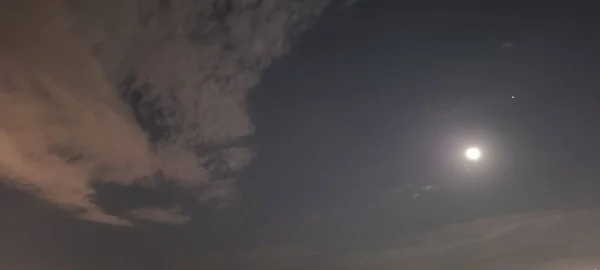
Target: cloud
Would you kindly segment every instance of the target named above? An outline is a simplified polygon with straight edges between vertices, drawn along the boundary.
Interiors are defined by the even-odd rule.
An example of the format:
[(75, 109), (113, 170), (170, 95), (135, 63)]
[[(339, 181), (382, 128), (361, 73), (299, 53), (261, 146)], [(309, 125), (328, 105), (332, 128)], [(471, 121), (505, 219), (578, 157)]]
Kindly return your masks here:
[[(268, 269), (269, 262), (277, 262), (273, 269), (338, 269), (353, 270), (365, 269), (380, 270), (403, 269), (530, 269), (534, 270), (585, 269), (596, 269), (600, 263), (600, 209), (588, 209), (572, 211), (553, 211), (525, 214), (519, 214), (480, 219), (448, 226), (420, 234), (405, 235), (397, 239), (397, 244), (384, 248), (362, 248), (349, 251), (340, 251), (277, 247), (265, 247), (247, 251), (237, 256), (235, 260), (242, 265), (256, 267), (250, 269)], [(214, 269), (229, 269), (220, 266), (231, 260), (231, 254), (201, 258), (203, 262), (210, 261)]]
[(482, 219), (450, 226), (402, 240), (405, 244), (392, 249), (376, 251), (361, 257), (362, 262), (370, 269), (387, 269), (392, 265), (409, 269), (413, 268), (430, 269), (564, 269), (555, 267), (569, 261), (570, 268), (590, 268), (589, 261), (600, 261), (600, 257), (596, 255), (600, 248), (600, 231), (597, 225), (600, 221), (600, 209), (567, 212), (548, 212), (512, 215)]
[(288, 49), (288, 35), (307, 26), (306, 19), (320, 13), (328, 1), (267, 0), (263, 1), (216, 1), (224, 5), (214, 5), (209, 1), (68, 0), (0, 0), (0, 175), (19, 188), (30, 192), (64, 209), (77, 213), (81, 219), (128, 226), (129, 221), (106, 213), (92, 201), (95, 194), (92, 183), (112, 182), (124, 186), (142, 184), (150, 186), (155, 182), (155, 175), (161, 175), (182, 188), (197, 192), (198, 201), (231, 199), (236, 175), (252, 158), (251, 151), (237, 142), (254, 131), (246, 110), (246, 93), (258, 80), (259, 72)]
[(160, 223), (178, 225), (187, 223), (192, 219), (188, 216), (182, 214), (182, 209), (179, 207), (174, 207), (166, 209), (154, 207), (145, 208), (135, 209), (130, 211), (129, 215), (135, 219), (140, 220), (150, 221)]
[(571, 268), (591, 267), (587, 263), (594, 260), (600, 262), (600, 258), (596, 255), (600, 248), (600, 232), (596, 226), (600, 220), (600, 209), (569, 212), (551, 212), (513, 215), (483, 219), (457, 224), (399, 241), (406, 243), (395, 248), (369, 252), (361, 255), (361, 264), (369, 269), (391, 269), (392, 265), (406, 269), (545, 269), (560, 269), (555, 267), (569, 260)]

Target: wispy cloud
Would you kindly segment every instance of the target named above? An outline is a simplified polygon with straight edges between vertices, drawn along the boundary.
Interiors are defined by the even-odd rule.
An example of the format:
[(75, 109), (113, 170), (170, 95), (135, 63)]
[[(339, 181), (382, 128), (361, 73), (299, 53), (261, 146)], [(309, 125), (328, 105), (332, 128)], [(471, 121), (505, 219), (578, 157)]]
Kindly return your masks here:
[[(561, 211), (511, 215), (481, 219), (449, 226), (421, 234), (398, 238), (398, 244), (384, 249), (362, 249), (350, 252), (336, 252), (321, 250), (274, 248), (264, 248), (245, 253), (239, 257), (240, 261), (251, 262), (258, 268), (272, 261), (277, 261), (279, 269), (292, 269), (301, 262), (312, 262), (310, 269), (365, 269), (380, 270), (403, 269), (525, 269), (541, 270), (578, 269), (596, 269), (600, 261), (600, 210), (592, 209), (567, 212)], [(211, 265), (221, 265), (216, 255)]]

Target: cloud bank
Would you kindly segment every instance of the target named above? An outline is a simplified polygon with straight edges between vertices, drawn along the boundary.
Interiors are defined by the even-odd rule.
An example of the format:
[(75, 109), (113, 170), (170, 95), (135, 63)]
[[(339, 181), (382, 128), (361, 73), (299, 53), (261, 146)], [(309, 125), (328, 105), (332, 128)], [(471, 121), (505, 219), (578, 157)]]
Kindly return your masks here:
[(240, 267), (247, 269), (331, 269), (360, 270), (364, 269), (377, 270), (408, 269), (454, 269), (458, 270), (473, 269), (521, 269), (526, 270), (597, 269), (600, 264), (600, 209), (586, 209), (586, 210), (546, 212), (510, 215), (476, 220), (445, 227), (418, 235), (414, 235), (398, 238), (395, 246), (382, 249), (374, 249), (366, 248), (354, 251), (309, 250), (300, 248), (268, 247), (248, 251), (238, 255), (235, 266), (224, 262), (231, 259), (230, 254), (202, 257), (202, 264), (216, 266), (211, 269), (229, 269)]
[[(307, 27), (326, 5), (327, 1), (265, 0), (199, 0), (158, 1), (132, 0), (0, 0), (0, 174), (3, 180), (76, 214), (83, 219), (119, 225), (131, 225), (129, 219), (108, 214), (95, 204), (93, 184), (107, 182), (128, 185), (152, 186), (160, 179), (173, 182), (187, 190), (200, 201), (215, 200), (226, 201), (231, 198), (237, 173), (250, 162), (253, 153), (238, 142), (254, 130), (245, 107), (247, 90), (258, 81), (260, 71), (269, 65), (270, 61), (288, 51), (290, 35)], [(184, 223), (189, 220), (177, 208), (132, 211), (134, 218), (171, 223)]]

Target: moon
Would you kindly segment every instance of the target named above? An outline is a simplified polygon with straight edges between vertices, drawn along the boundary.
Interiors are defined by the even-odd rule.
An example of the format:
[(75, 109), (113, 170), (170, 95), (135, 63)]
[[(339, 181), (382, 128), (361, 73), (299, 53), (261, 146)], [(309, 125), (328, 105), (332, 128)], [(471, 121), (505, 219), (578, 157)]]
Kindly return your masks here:
[(475, 147), (471, 147), (467, 149), (466, 148), (465, 154), (466, 158), (470, 160), (475, 161), (479, 160), (481, 158), (482, 154), (479, 148)]

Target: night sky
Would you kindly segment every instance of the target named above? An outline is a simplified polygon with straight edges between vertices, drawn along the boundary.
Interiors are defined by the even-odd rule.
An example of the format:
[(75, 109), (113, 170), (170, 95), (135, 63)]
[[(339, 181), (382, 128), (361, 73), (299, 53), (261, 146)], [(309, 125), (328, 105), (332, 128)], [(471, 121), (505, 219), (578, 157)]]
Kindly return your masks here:
[[(133, 188), (99, 188), (97, 200), (109, 211), (140, 201), (180, 202), (195, 220), (178, 226), (144, 223), (130, 229), (72, 219), (46, 203), (7, 185), (0, 189), (0, 269), (416, 269), (600, 269), (600, 214), (599, 207), (600, 175), (600, 90), (600, 23), (596, 9), (573, 2), (516, 2), (414, 1), (367, 0), (344, 9), (336, 4), (330, 5), (314, 26), (295, 37), (291, 51), (270, 65), (250, 93), (248, 105), (255, 132), (246, 139), (256, 155), (237, 181), (237, 198), (227, 207), (191, 204), (177, 189), (167, 186), (150, 195)], [(481, 149), (482, 157), (475, 162), (465, 158), (464, 151), (473, 145)]]

